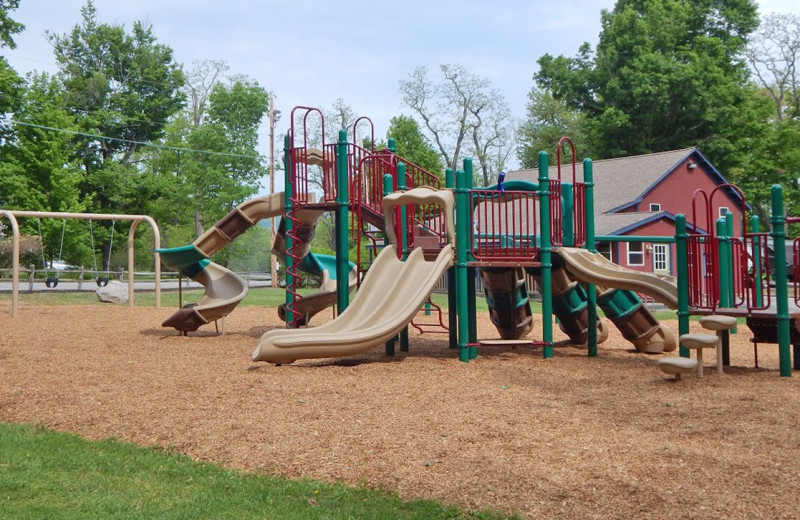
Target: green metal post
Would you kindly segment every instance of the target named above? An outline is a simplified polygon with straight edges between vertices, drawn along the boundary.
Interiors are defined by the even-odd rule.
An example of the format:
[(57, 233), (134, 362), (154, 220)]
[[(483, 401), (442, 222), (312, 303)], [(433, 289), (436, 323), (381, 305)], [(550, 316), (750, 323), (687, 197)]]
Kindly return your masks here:
[[(718, 253), (719, 263), (718, 267), (719, 283), (719, 307), (724, 308), (733, 307), (734, 303), (734, 296), (732, 246), (732, 220), (729, 225), (728, 219), (724, 217), (719, 217), (716, 222), (716, 232), (718, 239)], [(722, 359), (723, 365), (730, 366), (729, 342), (726, 341), (722, 348)], [(726, 339), (729, 336), (725, 334)]]
[[(404, 260), (407, 256), (408, 252), (407, 221), (407, 209), (404, 204), (400, 209), (400, 227), (398, 239), (398, 248)], [(401, 162), (397, 164), (397, 187), (398, 191), (404, 191), (407, 189), (406, 182), (406, 164)]]
[[(449, 348), (456, 348), (458, 344), (457, 326), (458, 327), (456, 273), (455, 267), (450, 267), (447, 272), (448, 306)], [(455, 189), (455, 179), (453, 170), (450, 168), (445, 169), (445, 185), (447, 189)]]
[(336, 254), (337, 264), (336, 268), (337, 282), (337, 313), (341, 314), (349, 304), (349, 231), (348, 218), (349, 196), (348, 148), (347, 131), (340, 128), (338, 142), (336, 146), (337, 203), (337, 209), (335, 218), (336, 238)]
[[(585, 187), (585, 209), (586, 249), (596, 254), (593, 191), (594, 187), (593, 176), (593, 163), (589, 158), (583, 160), (583, 176)], [(588, 336), (587, 340), (588, 346), (588, 356), (595, 357), (598, 351), (597, 338), (597, 296), (595, 284), (587, 284), (588, 316)]]
[[(727, 249), (727, 253), (730, 264), (729, 293), (729, 301), (731, 306), (734, 306), (736, 301), (734, 277), (738, 275), (734, 271), (734, 255), (733, 251), (734, 229), (733, 212), (727, 212), (725, 216), (726, 234), (728, 238)], [(722, 349), (723, 355), (723, 364), (729, 367), (729, 341), (727, 340), (730, 334), (734, 334), (738, 333), (736, 325), (730, 329), (729, 334), (725, 334), (726, 341), (723, 341), (723, 345)]]
[(457, 244), (456, 251), (456, 284), (458, 323), (458, 338), (459, 360), (463, 362), (469, 362), (468, 338), (469, 334), (469, 310), (467, 294), (467, 243), (471, 221), (468, 198), (469, 194), (466, 184), (464, 171), (458, 170), (456, 174), (456, 240)]
[(567, 247), (572, 247), (575, 245), (574, 232), (574, 206), (573, 187), (572, 183), (563, 182), (561, 185), (562, 211), (561, 217), (562, 219), (562, 244)]
[[(393, 191), (393, 177), (389, 174), (384, 174), (383, 179), (383, 195), (385, 196), (391, 194)], [(385, 353), (387, 356), (391, 356), (395, 355), (395, 345), (397, 338), (396, 336), (385, 343)], [(394, 225), (392, 221), (383, 223), (386, 227)]]
[[(677, 214), (675, 220), (676, 262), (677, 267), (678, 305), (679, 336), (689, 333), (689, 308), (688, 285), (689, 281), (688, 272), (688, 237), (686, 223), (686, 218), (684, 214)], [(689, 357), (689, 349), (681, 345), (679, 351), (681, 357)]]
[[(408, 253), (408, 234), (407, 209), (404, 204), (400, 209), (400, 227), (398, 239), (398, 244), (403, 260), (407, 259)], [(401, 162), (397, 166), (397, 182), (398, 190), (402, 191), (406, 190), (406, 164)], [(400, 350), (407, 353), (409, 349), (408, 340), (408, 325), (401, 330), (399, 334)]]
[(538, 156), (539, 178), (540, 230), (540, 250), (542, 305), (542, 330), (544, 346), (543, 351), (543, 358), (552, 358), (554, 354), (553, 347), (552, 267), (550, 231), (549, 172), (548, 156), (546, 152), (541, 151)]
[(716, 232), (718, 240), (718, 253), (719, 263), (718, 267), (719, 281), (719, 308), (726, 308), (731, 307), (732, 303), (730, 300), (731, 290), (730, 278), (731, 276), (731, 263), (729, 243), (729, 236), (726, 234), (727, 228), (724, 218), (719, 218), (716, 222)]
[[(752, 245), (753, 265), (753, 283), (761, 287), (763, 277), (761, 259), (760, 243), (758, 240), (754, 240)], [(757, 234), (760, 233), (760, 220), (757, 214), (751, 217), (751, 229), (753, 234)], [(755, 293), (755, 305), (760, 308), (763, 304), (761, 290), (757, 290)]]
[[(472, 267), (467, 267), (467, 293), (468, 313), (469, 317), (468, 324), (468, 342), (474, 344), (477, 342), (476, 300), (476, 268)], [(471, 206), (469, 202), (470, 193), (473, 187), (474, 172), (472, 158), (465, 158), (463, 161), (465, 175), (467, 207), (468, 217), (466, 223), (466, 231), (465, 236), (470, 238), (473, 225), (472, 219)], [(469, 348), (469, 359), (476, 359), (478, 349), (476, 345)], [(467, 250), (467, 261), (473, 261), (472, 252), (474, 244), (470, 241)]]
[[(293, 177), (294, 173), (291, 149), (292, 143), (288, 134), (284, 139), (285, 176), (284, 185), (284, 217), (285, 243), (285, 285), (287, 289), (291, 287), (294, 285), (294, 276), (290, 273), (294, 265), (294, 260), (288, 253), (293, 249), (293, 241), (291, 233), (293, 227), (291, 217), (293, 213), (292, 198), (294, 197), (293, 188)], [(295, 318), (294, 306), (295, 304), (295, 295), (291, 292), (288, 289), (285, 294), (285, 303), (287, 328), (291, 328)]]
[(390, 152), (395, 153), (396, 153), (397, 148), (396, 147), (396, 140), (393, 138), (389, 138), (387, 141), (387, 148)]
[[(790, 331), (789, 326), (790, 318), (788, 310), (788, 295), (785, 245), (786, 235), (782, 187), (774, 184), (771, 189), (771, 230), (770, 235), (773, 239), (777, 312), (776, 320), (778, 329), (779, 357), (780, 376), (790, 377), (792, 370), (790, 355)], [(795, 349), (795, 368), (797, 368), (798, 358), (798, 349)]]

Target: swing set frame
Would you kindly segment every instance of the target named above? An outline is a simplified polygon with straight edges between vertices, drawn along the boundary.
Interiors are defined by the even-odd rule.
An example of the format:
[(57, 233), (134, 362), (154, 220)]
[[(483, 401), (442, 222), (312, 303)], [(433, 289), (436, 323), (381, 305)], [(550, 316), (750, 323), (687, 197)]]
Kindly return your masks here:
[(151, 217), (144, 215), (103, 214), (29, 211), (9, 210), (0, 210), (0, 216), (8, 219), (12, 225), (12, 317), (17, 318), (19, 314), (19, 276), (20, 236), (17, 218), (48, 218), (111, 221), (131, 221), (127, 244), (128, 256), (128, 297), (129, 307), (135, 307), (134, 294), (134, 240), (135, 232), (139, 224), (144, 221), (151, 227), (154, 237), (153, 251), (155, 282), (155, 308), (161, 308), (161, 268), (160, 255), (156, 252), (160, 245), (160, 233), (157, 225)]

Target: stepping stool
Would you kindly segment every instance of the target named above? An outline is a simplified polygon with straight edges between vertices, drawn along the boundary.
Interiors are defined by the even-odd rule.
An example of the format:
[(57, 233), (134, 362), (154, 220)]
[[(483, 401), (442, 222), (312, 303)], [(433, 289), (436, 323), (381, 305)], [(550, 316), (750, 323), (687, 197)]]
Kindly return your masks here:
[(700, 318), (699, 322), (704, 329), (715, 331), (719, 341), (719, 346), (717, 350), (718, 359), (717, 368), (721, 374), (723, 364), (730, 364), (729, 357), (729, 345), (730, 331), (737, 326), (737, 320), (734, 316), (716, 315), (708, 315)]
[(694, 359), (673, 356), (660, 359), (657, 363), (657, 367), (663, 372), (667, 374), (671, 374), (675, 376), (675, 380), (680, 380), (683, 373), (689, 374), (697, 371), (698, 361)]
[(703, 349), (708, 348), (717, 348), (717, 372), (722, 373), (722, 359), (720, 355), (720, 349), (719, 338), (715, 335), (703, 333), (691, 333), (681, 335), (679, 339), (681, 345), (687, 348), (697, 350), (697, 364), (696, 371), (698, 378), (703, 377)]

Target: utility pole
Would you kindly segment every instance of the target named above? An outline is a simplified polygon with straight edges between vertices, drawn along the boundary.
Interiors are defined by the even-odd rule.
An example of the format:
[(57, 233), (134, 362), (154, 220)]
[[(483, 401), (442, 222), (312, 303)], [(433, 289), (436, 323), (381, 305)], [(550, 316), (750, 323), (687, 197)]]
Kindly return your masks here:
[[(270, 171), (270, 195), (274, 194), (275, 190), (275, 179), (274, 175), (275, 171), (274, 144), (274, 96), (271, 90), (269, 96), (269, 149)], [(277, 260), (274, 254), (270, 254), (270, 268), (271, 284), (272, 288), (278, 288), (277, 269)], [(276, 218), (273, 216), (271, 220), (271, 229), (272, 245), (274, 245), (277, 235)]]

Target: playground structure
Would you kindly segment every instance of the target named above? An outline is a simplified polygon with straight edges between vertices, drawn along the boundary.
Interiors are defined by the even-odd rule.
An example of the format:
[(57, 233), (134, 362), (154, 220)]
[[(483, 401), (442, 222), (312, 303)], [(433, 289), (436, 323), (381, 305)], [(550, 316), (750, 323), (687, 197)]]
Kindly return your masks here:
[[(644, 353), (675, 349), (674, 336), (653, 317), (633, 290), (664, 297), (668, 280), (644, 273), (627, 272), (625, 286), (617, 289), (614, 277), (601, 277), (599, 263), (588, 261), (568, 247), (587, 246), (592, 237), (591, 200), (591, 182), (576, 183), (566, 183), (559, 179), (540, 178), (538, 184), (513, 182), (486, 188), (472, 188), (472, 162), (466, 159), (463, 170), (446, 172), (444, 188), (439, 177), (397, 156), (391, 140), (387, 150), (368, 150), (356, 144), (358, 124), (371, 122), (363, 117), (354, 124), (351, 137), (342, 129), (337, 143), (310, 148), (306, 130), (309, 116), (318, 116), (324, 133), (324, 119), (318, 109), (297, 106), (292, 112), (292, 127), (285, 140), (286, 192), (244, 202), (189, 246), (160, 251), (165, 264), (209, 286), (199, 304), (181, 309), (163, 324), (186, 332), (228, 314), (246, 293), (246, 288), (228, 276), (201, 276), (211, 254), (262, 218), (284, 215), (274, 252), (284, 257), (286, 268), (286, 302), (282, 309), (289, 330), (306, 324), (310, 316), (308, 301), (298, 291), (299, 271), (317, 263), (308, 248), (316, 220), (322, 211), (334, 211), (336, 226), (336, 258), (347, 258), (351, 231), (357, 245), (356, 282), (364, 296), (355, 298), (356, 308), (348, 311), (353, 269), (346, 261), (329, 261), (322, 271), (337, 281), (335, 304), (340, 316), (324, 328), (325, 338), (310, 332), (272, 331), (265, 336), (254, 353), (254, 359), (283, 363), (302, 358), (346, 355), (385, 342), (387, 354), (393, 353), (396, 338), (402, 350), (408, 350), (407, 327), (432, 290), (438, 277), (446, 273), (448, 281), (450, 347), (457, 347), (462, 362), (476, 357), (479, 344), (474, 328), (475, 278), (480, 269), (493, 322), (503, 339), (542, 345), (545, 358), (553, 356), (552, 314), (574, 343), (588, 344), (590, 356), (607, 335), (607, 326), (597, 317), (595, 283), (602, 281), (599, 304), (627, 338)], [(542, 292), (542, 341), (523, 340), (533, 328), (532, 314), (524, 280), (526, 272), (536, 277)], [(367, 274), (361, 255), (363, 239), (376, 251), (382, 235), (393, 245), (381, 252)], [(322, 193), (318, 201), (311, 188), (314, 166)], [(323, 302), (330, 303), (334, 292), (328, 288)], [(540, 158), (547, 173), (547, 154)], [(663, 299), (674, 307), (674, 296)]]
[[(782, 186), (774, 185), (771, 189), (771, 232), (761, 232), (758, 216), (751, 216), (749, 227), (746, 219), (742, 219), (737, 229), (730, 214), (714, 220), (710, 209), (715, 197), (725, 190), (734, 190), (740, 195), (742, 215), (745, 215), (746, 201), (738, 187), (728, 184), (717, 186), (709, 195), (699, 189), (694, 195), (692, 207), (694, 228), (690, 234), (687, 230), (686, 216), (676, 216), (676, 236), (678, 279), (678, 309), (679, 331), (681, 335), (689, 333), (689, 315), (744, 317), (752, 333), (757, 365), (757, 343), (778, 343), (780, 376), (791, 376), (792, 368), (800, 370), (800, 287), (797, 280), (800, 273), (800, 238), (794, 240), (791, 247), (793, 254), (793, 296), (789, 296), (786, 250), (786, 223), (800, 222), (797, 217), (785, 217)], [(721, 365), (730, 365), (727, 337), (723, 335), (721, 345)], [(681, 346), (681, 356), (688, 357), (688, 350)], [(794, 363), (791, 358), (790, 345), (793, 345)]]
[(134, 239), (136, 230), (140, 222), (146, 222), (154, 233), (155, 306), (159, 308), (161, 304), (161, 264), (157, 250), (160, 245), (160, 233), (157, 225), (151, 217), (144, 215), (103, 214), (6, 210), (0, 210), (0, 216), (6, 217), (11, 222), (12, 236), (12, 317), (19, 317), (19, 274), (20, 236), (18, 218), (49, 218), (68, 219), (108, 221), (131, 221), (127, 244), (129, 273), (128, 282), (128, 298), (129, 306), (135, 306), (134, 279)]
[[(774, 185), (770, 234), (760, 232), (756, 216), (735, 232), (731, 214), (714, 222), (711, 212), (714, 197), (726, 190), (737, 191), (744, 216), (747, 206), (741, 190), (729, 184), (718, 186), (709, 196), (700, 190), (694, 196), (691, 234), (684, 215), (677, 215), (675, 237), (634, 237), (641, 241), (671, 241), (677, 243), (677, 278), (627, 270), (609, 262), (594, 251), (592, 162), (584, 159), (582, 182), (576, 179), (573, 147), (573, 182), (562, 181), (560, 155), (567, 138), (559, 141), (557, 178), (550, 179), (547, 153), (539, 154), (539, 183), (511, 181), (484, 188), (472, 188), (472, 161), (465, 159), (463, 170), (446, 172), (444, 188), (439, 177), (399, 157), (392, 149), (369, 150), (357, 145), (357, 125), (371, 122), (363, 117), (353, 125), (352, 138), (342, 129), (337, 143), (310, 148), (305, 128), (310, 115), (318, 114), (324, 132), (324, 121), (320, 110), (299, 106), (292, 111), (292, 128), (286, 138), (286, 192), (244, 201), (189, 246), (156, 250), (156, 307), (160, 306), (160, 260), (206, 286), (200, 302), (180, 309), (163, 323), (186, 333), (229, 314), (247, 294), (247, 285), (236, 275), (208, 258), (261, 219), (283, 215), (282, 232), (273, 247), (286, 264), (286, 302), (280, 309), (289, 329), (301, 328), (318, 311), (335, 303), (339, 317), (317, 335), (295, 331), (276, 331), (263, 337), (252, 357), (281, 364), (300, 358), (348, 355), (384, 342), (390, 355), (398, 338), (401, 350), (408, 350), (407, 328), (441, 276), (448, 280), (450, 348), (458, 348), (460, 361), (475, 359), (479, 347), (490, 342), (478, 340), (475, 329), (475, 279), (480, 272), (492, 321), (503, 341), (519, 341), (542, 346), (544, 358), (553, 357), (553, 315), (572, 343), (586, 345), (591, 357), (608, 334), (607, 325), (597, 317), (597, 305), (639, 352), (658, 353), (675, 349), (675, 335), (653, 317), (637, 294), (646, 294), (678, 311), (680, 335), (687, 334), (689, 315), (723, 315), (746, 318), (757, 354), (758, 343), (778, 343), (781, 376), (792, 375), (790, 344), (794, 347), (794, 369), (800, 368), (800, 272), (800, 242), (793, 241), (794, 298), (788, 298), (785, 223), (800, 222), (800, 218), (783, 217), (782, 188)], [(13, 279), (12, 316), (18, 316), (19, 248), (17, 217), (134, 221), (128, 236), (129, 276), (129, 305), (133, 306), (133, 237), (139, 222), (146, 220), (153, 230), (156, 247), (160, 241), (157, 225), (148, 216), (16, 211), (1, 212), (11, 223), (13, 238)], [(336, 256), (314, 255), (309, 246), (318, 219), (326, 210), (336, 213)], [(536, 278), (542, 298), (540, 341), (524, 340), (535, 327), (525, 282), (526, 274)], [(300, 269), (323, 276), (323, 287), (317, 294), (302, 296), (297, 289)], [(383, 236), (389, 242), (368, 271), (360, 255), (364, 239), (377, 251)], [(310, 183), (311, 169), (317, 167), (323, 195), (317, 201)], [(355, 264), (346, 262), (351, 232), (358, 252)], [(349, 295), (355, 286), (361, 286), (348, 313)], [(722, 341), (722, 365), (728, 365), (727, 345)], [(688, 348), (680, 348), (681, 357), (688, 357)]]

